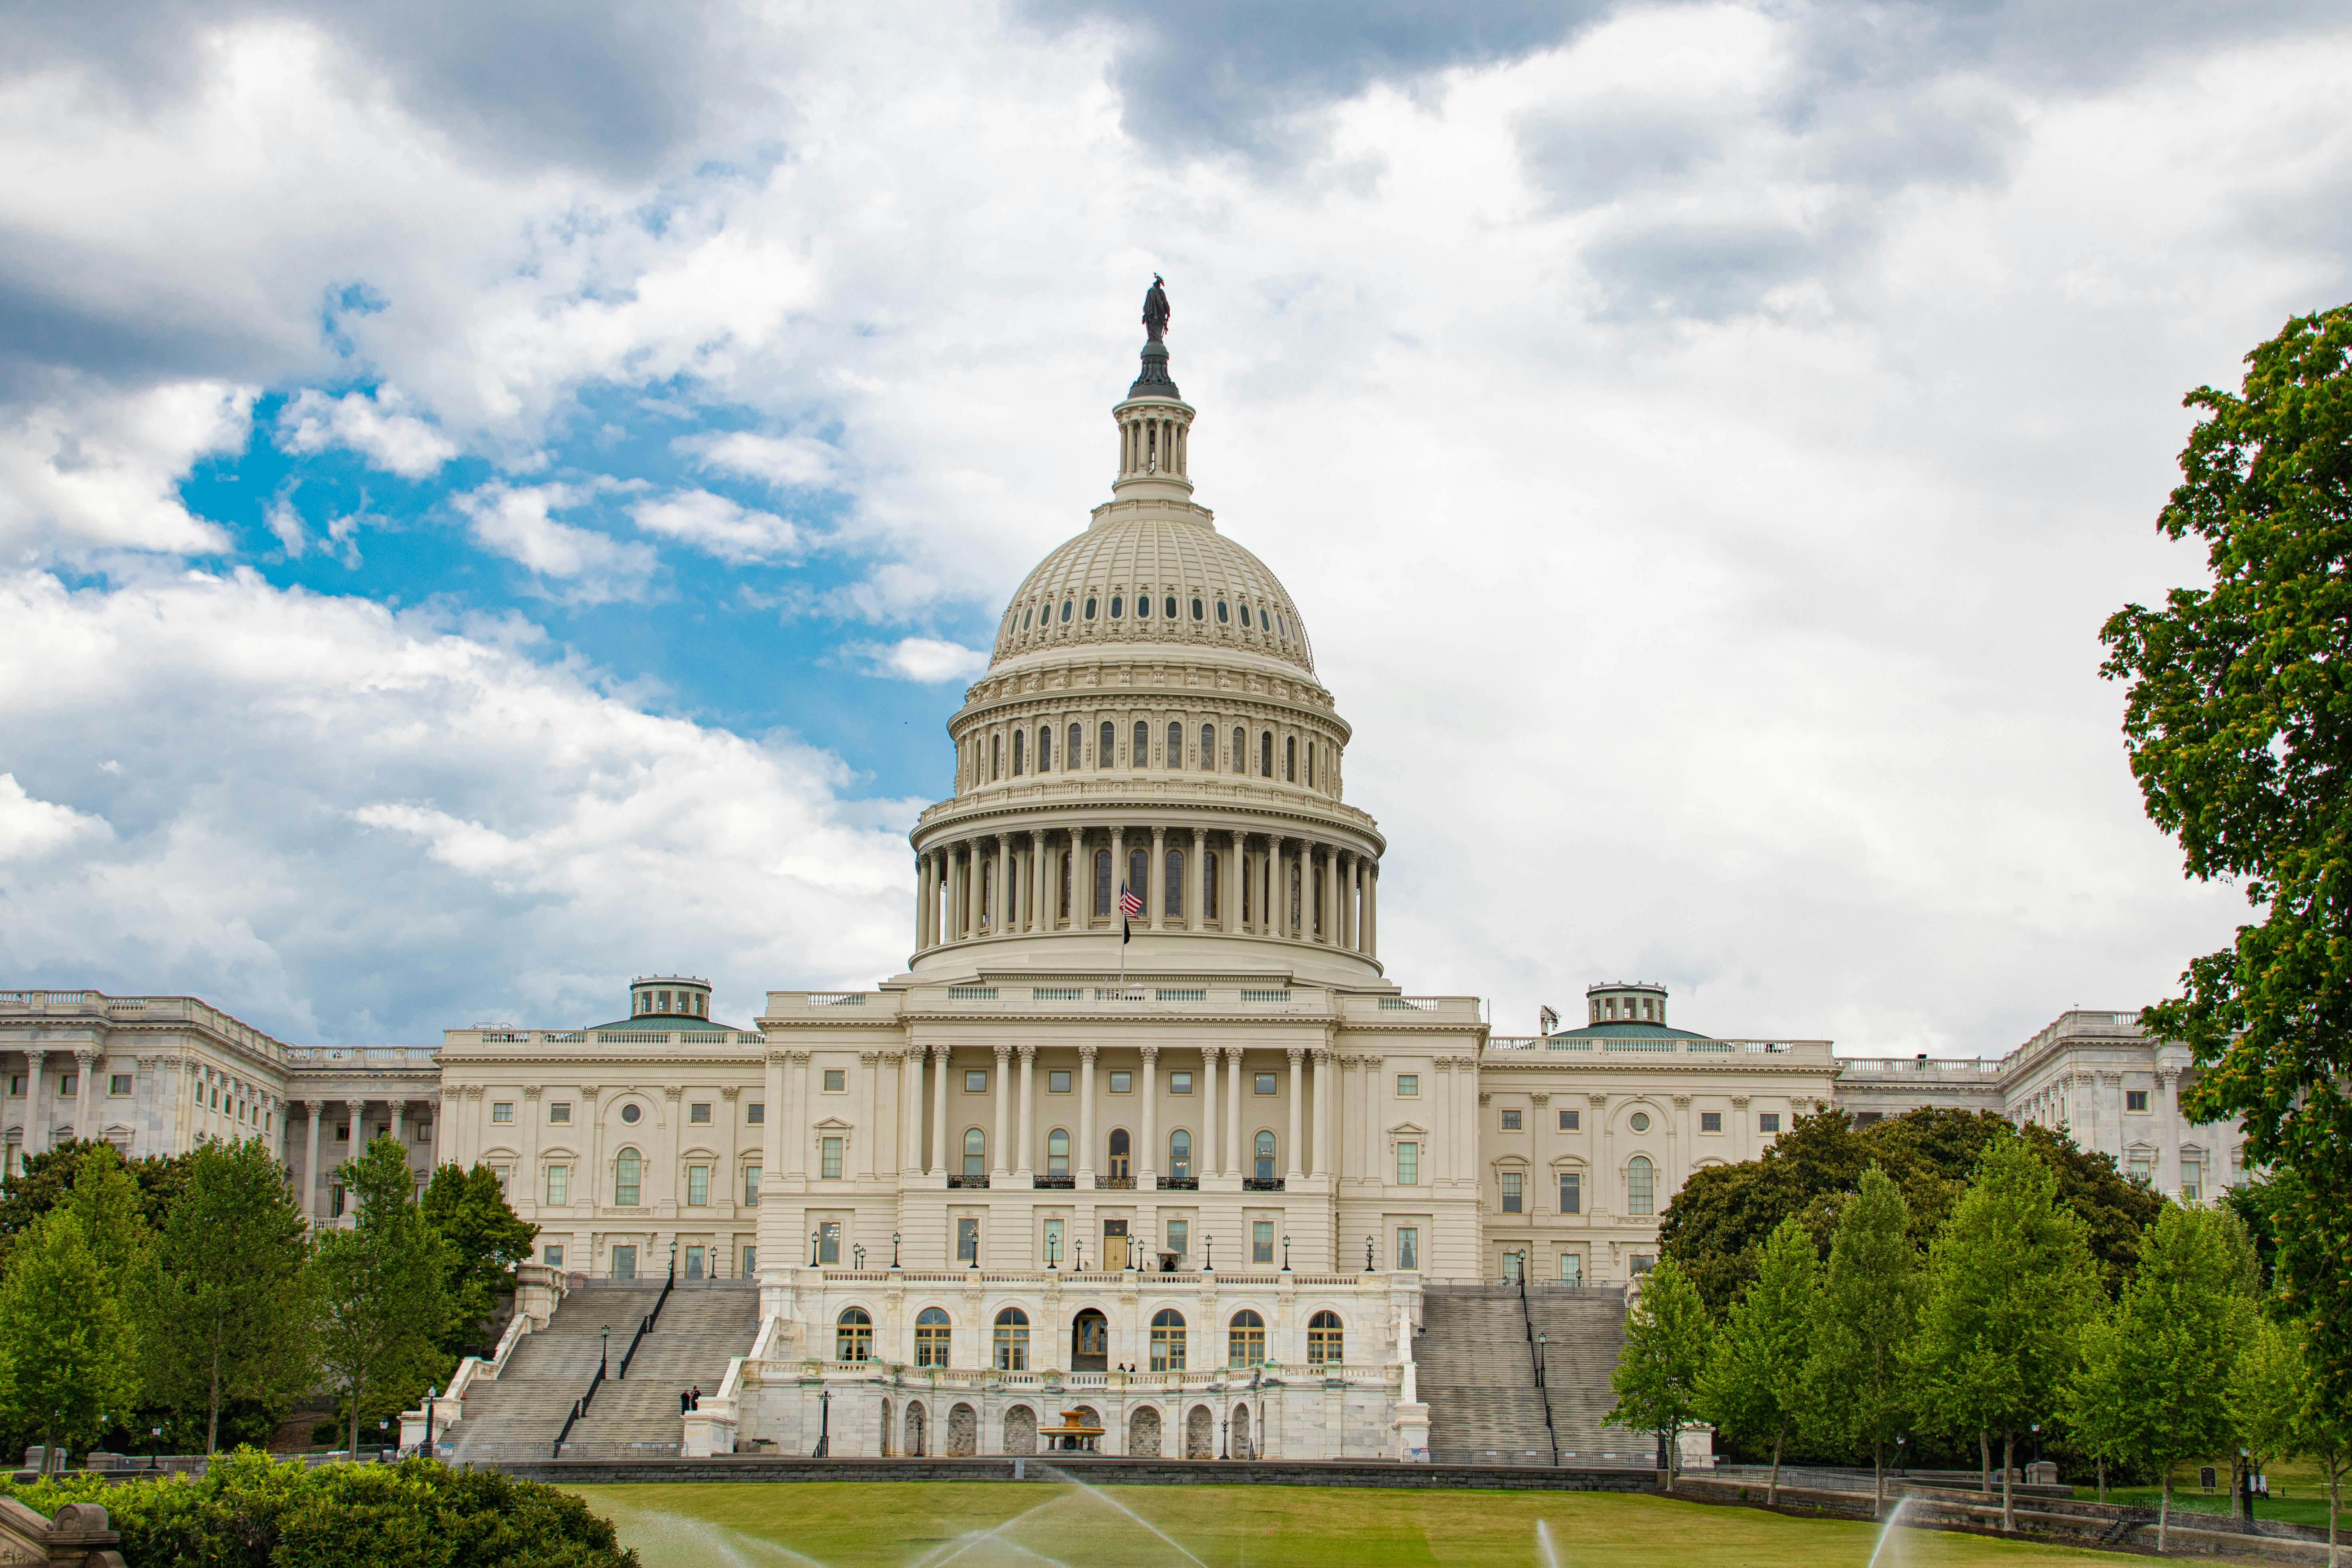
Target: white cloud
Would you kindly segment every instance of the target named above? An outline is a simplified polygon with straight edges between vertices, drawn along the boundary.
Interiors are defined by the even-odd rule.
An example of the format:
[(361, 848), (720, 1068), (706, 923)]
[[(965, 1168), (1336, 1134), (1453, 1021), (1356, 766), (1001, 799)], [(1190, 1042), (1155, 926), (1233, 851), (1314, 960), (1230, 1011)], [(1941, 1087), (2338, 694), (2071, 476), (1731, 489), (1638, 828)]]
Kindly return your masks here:
[(215, 381), (180, 382), (125, 395), (80, 379), (52, 386), (41, 401), (18, 407), (0, 426), (0, 546), (20, 562), (83, 555), (98, 549), (206, 553), (226, 548), (226, 536), (215, 524), (189, 513), (176, 489), (199, 458), (242, 444), (255, 392)]
[(407, 399), (395, 388), (385, 386), (372, 396), (356, 391), (334, 400), (315, 390), (304, 390), (280, 411), (278, 426), (279, 445), (287, 451), (311, 455), (338, 446), (357, 452), (376, 468), (410, 479), (428, 479), (458, 452), (456, 444), (408, 409)]
[(938, 684), (971, 679), (985, 669), (990, 659), (986, 650), (967, 647), (954, 642), (925, 637), (910, 637), (888, 645), (862, 643), (847, 645), (843, 651), (874, 674), (926, 684)]
[(472, 535), (483, 547), (516, 562), (538, 575), (572, 584), (572, 595), (588, 603), (646, 597), (656, 558), (649, 546), (615, 540), (601, 532), (557, 521), (551, 513), (585, 503), (590, 493), (582, 488), (559, 483), (519, 488), (495, 482), (453, 499), (456, 504), (470, 520)]
[(782, 490), (836, 488), (840, 478), (840, 454), (835, 447), (811, 438), (766, 437), (748, 432), (680, 437), (675, 445), (709, 466), (764, 481)]
[[(45, 574), (0, 579), (0, 715), (16, 772), (0, 778), (0, 847), (45, 855), (39, 878), (0, 881), (0, 973), (121, 991), (190, 990), (293, 1038), (431, 1043), (441, 1027), (479, 1016), (590, 1023), (624, 1008), (629, 973), (668, 965), (714, 973), (729, 1016), (744, 1021), (779, 975), (845, 984), (899, 966), (911, 918), (903, 831), (914, 803), (843, 802), (846, 771), (824, 752), (650, 715), (597, 691), (587, 673), (348, 598), (276, 591), (249, 575), (189, 575), (133, 589), (72, 591)], [(123, 772), (29, 797), (15, 778), (86, 779), (92, 732), (137, 748)]]
[(772, 512), (747, 508), (731, 500), (706, 490), (695, 489), (636, 500), (628, 510), (641, 531), (680, 541), (732, 564), (788, 559), (798, 553), (802, 543), (792, 521)]

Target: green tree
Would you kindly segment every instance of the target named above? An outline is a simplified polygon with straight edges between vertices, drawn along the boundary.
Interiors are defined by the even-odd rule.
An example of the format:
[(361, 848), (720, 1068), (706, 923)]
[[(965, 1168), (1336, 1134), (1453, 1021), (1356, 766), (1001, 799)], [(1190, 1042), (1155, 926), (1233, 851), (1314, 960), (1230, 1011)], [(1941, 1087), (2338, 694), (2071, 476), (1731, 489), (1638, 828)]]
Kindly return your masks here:
[(2225, 1447), (2232, 1433), (2225, 1396), (2239, 1345), (2252, 1325), (2252, 1302), (2247, 1292), (2242, 1228), (2224, 1211), (2167, 1205), (2142, 1247), (2141, 1267), (2113, 1310), (2095, 1321), (2083, 1335), (2083, 1362), (2067, 1396), (2069, 1418), (2084, 1440), (2099, 1453), (2142, 1458), (2160, 1470), (2159, 1553), (2168, 1542), (2170, 1474), (2179, 1461)]
[(0, 1176), (0, 1269), (5, 1269), (8, 1248), (40, 1217), (74, 1190), (83, 1161), (93, 1156), (110, 1162), (128, 1172), (138, 1189), (140, 1215), (150, 1232), (159, 1231), (184, 1181), (186, 1156), (152, 1157), (126, 1163), (110, 1143), (95, 1140), (68, 1142), (23, 1158), (24, 1168)]
[(520, 1220), (510, 1207), (494, 1172), (478, 1163), (467, 1172), (451, 1162), (437, 1167), (420, 1201), (425, 1218), (450, 1246), (451, 1268), (447, 1287), (451, 1303), (451, 1329), (441, 1348), (456, 1355), (478, 1348), (482, 1326), (495, 1312), (499, 1291), (513, 1289), (515, 1266), (529, 1258), (538, 1228)]
[(1615, 1402), (1603, 1419), (1607, 1424), (1654, 1434), (1666, 1451), (1666, 1489), (1672, 1491), (1682, 1429), (1699, 1418), (1698, 1383), (1707, 1358), (1710, 1326), (1704, 1306), (1687, 1279), (1670, 1259), (1663, 1259), (1647, 1277), (1627, 1321), (1625, 1341), (1611, 1382)]
[(1713, 1348), (1698, 1380), (1701, 1414), (1732, 1435), (1769, 1442), (1772, 1457), (1766, 1505), (1775, 1504), (1783, 1447), (1804, 1415), (1805, 1373), (1819, 1289), (1819, 1262), (1813, 1238), (1798, 1217), (1790, 1215), (1773, 1231), (1762, 1249), (1757, 1278), (1742, 1295), (1714, 1338)]
[(1987, 1433), (1999, 1434), (2002, 1447), (2002, 1529), (2014, 1530), (2013, 1497), (2009, 1479), (2019, 1431), (2054, 1414), (2065, 1382), (2074, 1370), (2080, 1330), (2101, 1299), (2099, 1278), (2079, 1220), (2057, 1205), (2055, 1173), (2021, 1139), (2003, 1137), (1986, 1146), (1976, 1177), (1931, 1247), (1912, 1356), (1921, 1408), (1948, 1430), (1976, 1433), (1984, 1467), (1990, 1469)]
[(202, 1142), (190, 1156), (186, 1186), (158, 1238), (152, 1311), (154, 1331), (148, 1357), (153, 1395), (176, 1410), (205, 1413), (206, 1454), (217, 1451), (223, 1406), (231, 1400), (250, 1400), (279, 1412), (306, 1388), (313, 1366), (309, 1230), (283, 1172), (258, 1139), (234, 1143)]
[(2127, 682), (2123, 731), (2149, 819), (2179, 842), (2190, 878), (2240, 880), (2258, 921), (2240, 927), (2231, 948), (2193, 960), (2178, 995), (2143, 1014), (2147, 1032), (2188, 1043), (2201, 1068), (2184, 1103), (2200, 1120), (2240, 1119), (2252, 1160), (2298, 1177), (2292, 1210), (2278, 1215), (2278, 1268), (2290, 1309), (2312, 1321), (2314, 1368), (2338, 1408), (2352, 1400), (2352, 305), (2296, 318), (2250, 353), (2240, 394), (2200, 386), (2184, 403), (2204, 413), (2179, 459), (2182, 479), (2158, 520), (2168, 537), (2204, 541), (2210, 586), (2174, 589), (2158, 610), (2129, 604), (2105, 622), (2104, 675)]
[(87, 1218), (72, 1203), (61, 1203), (36, 1220), (12, 1250), (6, 1279), (0, 1285), (0, 1418), (18, 1428), (41, 1432), (45, 1447), (87, 1444), (132, 1407), (139, 1394), (134, 1341), (115, 1291), (110, 1288)]
[(363, 1415), (394, 1414), (448, 1372), (453, 1359), (439, 1348), (449, 1324), (449, 1247), (425, 1221), (414, 1198), (414, 1183), (402, 1145), (387, 1136), (373, 1140), (336, 1173), (357, 1204), (353, 1226), (323, 1233), (314, 1245), (309, 1273), (318, 1313), (319, 1360), (346, 1400), (351, 1447), (355, 1451)]
[(1916, 1329), (1919, 1289), (1918, 1258), (1908, 1235), (1909, 1215), (1902, 1194), (1885, 1173), (1874, 1163), (1862, 1173), (1855, 1194), (1839, 1216), (1819, 1295), (1807, 1373), (1809, 1426), (1822, 1438), (1852, 1450), (1867, 1449), (1874, 1458), (1874, 1511), (1883, 1510), (1884, 1447), (1909, 1421), (1915, 1405), (1904, 1359)]
[(2248, 1468), (2258, 1473), (2276, 1458), (2305, 1457), (2317, 1460), (2329, 1489), (2329, 1563), (2338, 1562), (2337, 1525), (2342, 1481), (2352, 1460), (2352, 1446), (2347, 1443), (2347, 1422), (2328, 1407), (2324, 1391), (2312, 1376), (2308, 1357), (2309, 1325), (2300, 1321), (2264, 1321), (2258, 1323), (2241, 1349), (2224, 1394), (2229, 1419), (2248, 1456)]

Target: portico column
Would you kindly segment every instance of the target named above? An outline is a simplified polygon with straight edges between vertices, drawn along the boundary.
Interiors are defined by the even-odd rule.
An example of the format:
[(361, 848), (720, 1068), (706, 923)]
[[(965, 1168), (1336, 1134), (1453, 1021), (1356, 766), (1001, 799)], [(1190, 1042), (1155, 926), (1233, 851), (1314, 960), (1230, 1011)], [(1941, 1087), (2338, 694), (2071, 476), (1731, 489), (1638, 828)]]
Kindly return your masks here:
[(1226, 1047), (1226, 1110), (1225, 1123), (1226, 1154), (1224, 1166), (1226, 1173), (1247, 1174), (1254, 1171), (1243, 1148), (1241, 1082), (1243, 1068), (1243, 1047)]
[(1197, 1089), (1201, 1108), (1200, 1146), (1196, 1152), (1196, 1167), (1202, 1175), (1220, 1175), (1223, 1173), (1219, 1162), (1221, 1148), (1218, 1139), (1217, 1069), (1218, 1047), (1205, 1045), (1202, 1047), (1202, 1082)]
[(788, 1144), (786, 1164), (789, 1175), (804, 1181), (806, 1174), (806, 1158), (809, 1146), (812, 1102), (809, 1092), (809, 1063), (812, 1053), (806, 1050), (791, 1051), (790, 1091), (792, 1101), (791, 1117), (782, 1132)]
[(404, 1100), (394, 1099), (389, 1102), (389, 1133), (394, 1142), (401, 1144), (405, 1152), (404, 1123), (406, 1105)]
[(320, 1194), (322, 1189), (319, 1167), (320, 1120), (325, 1102), (320, 1100), (307, 1100), (302, 1102), (309, 1112), (305, 1143), (304, 1180), (306, 1186), (302, 1209), (315, 1226), (320, 1216)]
[[(47, 1152), (51, 1144), (45, 1108), (45, 1079), (44, 1066), (47, 1053), (45, 1049), (27, 1047), (25, 1051), (27, 1062), (28, 1103), (20, 1158), (26, 1159)], [(5, 1173), (12, 1177), (17, 1173)]]
[[(765, 1054), (762, 1122), (762, 1192), (779, 1190), (784, 1173), (782, 1141), (791, 1110), (786, 1104), (786, 1052), (772, 1048)], [(593, 1186), (587, 1194), (575, 1194), (575, 1202), (585, 1196), (589, 1201), (601, 1202), (594, 1194), (603, 1189)], [(789, 1259), (778, 1258), (771, 1262), (781, 1263)]]
[(992, 1145), (992, 1175), (1001, 1178), (1009, 1174), (1006, 1146), (1009, 1139), (1011, 1101), (1008, 1071), (1012, 1047), (1005, 1043), (993, 1047), (994, 1065), (995, 1112)]
[[(363, 1151), (366, 1140), (364, 1123), (365, 1100), (346, 1100), (342, 1103), (351, 1135), (347, 1144), (351, 1155), (355, 1157)], [(478, 1121), (480, 1101), (476, 1100), (469, 1113), (474, 1120)], [(479, 1142), (479, 1129), (471, 1130), (471, 1142), (478, 1148)]]
[(1308, 1164), (1309, 1173), (1318, 1177), (1328, 1174), (1330, 1157), (1329, 1144), (1331, 1122), (1329, 1115), (1331, 1073), (1328, 1049), (1318, 1047), (1314, 1052), (1314, 1117), (1311, 1124), (1313, 1140)]
[(1141, 1148), (1138, 1152), (1138, 1191), (1150, 1192), (1155, 1189), (1158, 1172), (1157, 1089), (1156, 1061), (1159, 1048), (1155, 1046), (1145, 1046), (1140, 1048), (1141, 1062), (1140, 1107)]
[(77, 1094), (73, 1121), (75, 1139), (87, 1142), (92, 1135), (92, 1107), (99, 1102), (93, 1089), (98, 1063), (103, 1059), (98, 1051), (77, 1050), (74, 1055), (77, 1065)]
[(1081, 1058), (1079, 1121), (1079, 1148), (1076, 1170), (1076, 1186), (1078, 1190), (1093, 1190), (1096, 1184), (1094, 1160), (1096, 1129), (1095, 1111), (1095, 1077), (1097, 1046), (1089, 1043), (1079, 1046)]
[[(1286, 1161), (1286, 1180), (1294, 1182), (1299, 1180), (1304, 1173), (1302, 1166), (1303, 1106), (1303, 1047), (1290, 1047), (1287, 1052), (1289, 1069), (1288, 1141)], [(1318, 1076), (1319, 1091), (1320, 1068), (1318, 1062)]]
[(933, 1102), (930, 1142), (929, 1174), (947, 1174), (946, 1147), (950, 1047), (943, 1044), (929, 1047), (933, 1062)]
[(1149, 929), (1156, 932), (1163, 929), (1166, 897), (1166, 877), (1165, 826), (1156, 825), (1151, 830), (1151, 852), (1147, 872), (1147, 913)]
[(1018, 1142), (1014, 1163), (1015, 1176), (1034, 1179), (1034, 1059), (1036, 1047), (1030, 1043), (1018, 1046), (1020, 1070)]
[(2176, 1069), (2159, 1068), (2156, 1074), (2156, 1087), (2152, 1107), (2158, 1128), (2158, 1167), (2155, 1184), (2158, 1192), (2178, 1198), (2181, 1188), (2179, 1152), (2179, 1133), (2176, 1091)]
[(1192, 847), (1185, 875), (1185, 924), (1188, 931), (1197, 932), (1202, 929), (1209, 886), (1206, 858), (1206, 830), (1197, 827), (1192, 833)]
[(903, 1055), (900, 1072), (901, 1125), (899, 1146), (901, 1177), (918, 1176), (922, 1169), (922, 1143), (924, 1049), (919, 1047), (911, 1047)]

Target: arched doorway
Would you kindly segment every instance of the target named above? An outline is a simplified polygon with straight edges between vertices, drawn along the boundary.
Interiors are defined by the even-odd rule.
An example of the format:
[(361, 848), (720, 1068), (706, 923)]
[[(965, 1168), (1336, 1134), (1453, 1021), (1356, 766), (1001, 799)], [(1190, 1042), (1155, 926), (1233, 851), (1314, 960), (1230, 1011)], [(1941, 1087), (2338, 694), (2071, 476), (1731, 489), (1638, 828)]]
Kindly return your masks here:
[(967, 1403), (958, 1403), (950, 1410), (948, 1422), (947, 1439), (947, 1457), (972, 1457), (977, 1453), (978, 1420), (974, 1408)]
[(1215, 1417), (1209, 1406), (1202, 1405), (1192, 1407), (1186, 1421), (1184, 1457), (1190, 1458), (1214, 1458), (1216, 1454)]
[(1037, 1420), (1034, 1411), (1025, 1405), (1016, 1405), (1006, 1411), (1003, 1425), (1003, 1450), (1007, 1455), (1020, 1457), (1034, 1456), (1037, 1451)]
[(879, 1437), (878, 1451), (882, 1457), (892, 1457), (895, 1436), (893, 1426), (894, 1406), (892, 1401), (887, 1396), (880, 1401)]
[(1146, 1405), (1133, 1412), (1129, 1424), (1129, 1436), (1127, 1451), (1130, 1456), (1158, 1458), (1162, 1454), (1162, 1425), (1160, 1412), (1156, 1407)]
[(1073, 1323), (1071, 1368), (1075, 1371), (1107, 1371), (1108, 1363), (1108, 1334), (1107, 1316), (1099, 1310), (1089, 1308), (1078, 1312)]
[(909, 1457), (925, 1457), (925, 1410), (921, 1402), (910, 1401), (907, 1405), (904, 1419), (904, 1453)]
[(1255, 1455), (1252, 1443), (1250, 1409), (1246, 1404), (1237, 1403), (1234, 1407), (1231, 1420), (1229, 1455), (1235, 1459), (1254, 1458)]

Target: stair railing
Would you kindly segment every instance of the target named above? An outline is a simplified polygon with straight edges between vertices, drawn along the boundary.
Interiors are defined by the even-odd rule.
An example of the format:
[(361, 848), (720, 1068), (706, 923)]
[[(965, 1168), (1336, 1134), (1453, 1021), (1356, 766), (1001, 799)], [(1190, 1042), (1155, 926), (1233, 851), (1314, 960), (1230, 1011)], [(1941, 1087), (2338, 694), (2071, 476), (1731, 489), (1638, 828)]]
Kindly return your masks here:
[(621, 1361), (617, 1379), (625, 1379), (631, 1362), (644, 1337), (653, 1331), (661, 1310), (676, 1284), (676, 1268), (673, 1261), (669, 1274), (652, 1310), (644, 1316)]
[(575, 1424), (585, 1416), (595, 1394), (607, 1375), (602, 1361), (584, 1394), (573, 1402), (563, 1426), (554, 1441), (551, 1458), (561, 1458), (562, 1447)]
[(1517, 1293), (1522, 1310), (1523, 1323), (1536, 1387), (1540, 1394), (1553, 1467), (1557, 1468), (1559, 1462), (1559, 1449), (1546, 1383), (1544, 1358), (1538, 1352), (1528, 1301), (1524, 1265), (1517, 1278)]

